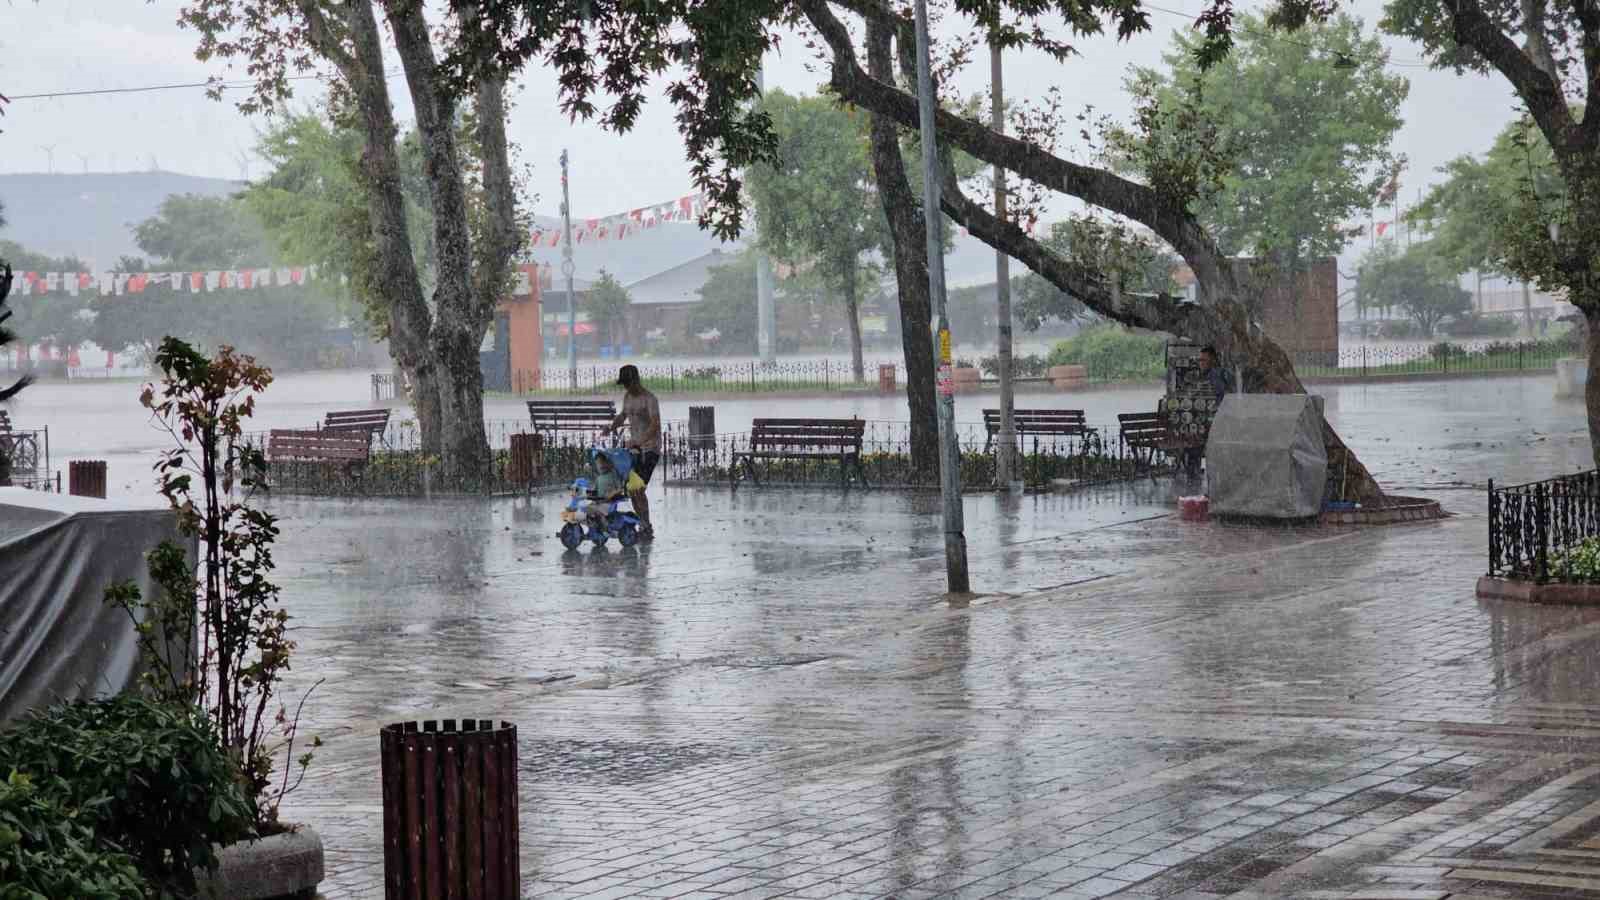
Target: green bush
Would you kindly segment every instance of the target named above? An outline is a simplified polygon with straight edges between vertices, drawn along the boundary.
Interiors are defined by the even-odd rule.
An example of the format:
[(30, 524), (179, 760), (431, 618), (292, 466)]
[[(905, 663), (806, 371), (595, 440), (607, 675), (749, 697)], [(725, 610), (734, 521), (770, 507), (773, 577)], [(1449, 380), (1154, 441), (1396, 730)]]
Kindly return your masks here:
[(213, 844), (228, 844), (251, 835), (256, 809), (236, 764), (225, 753), (213, 726), (193, 708), (163, 704), (132, 695), (108, 699), (57, 704), (0, 731), (0, 771), (18, 771), (34, 778), (37, 784), (60, 786), (59, 805), (72, 811), (104, 844), (128, 852), (149, 882), (181, 890), (192, 888), (192, 868), (214, 866)]
[[(1013, 355), (1012, 370), (1014, 378), (1037, 378), (1045, 375), (1050, 365), (1049, 359), (1038, 355), (1026, 354), (1024, 355)], [(980, 359), (980, 367), (985, 375), (992, 378), (999, 378), (999, 359), (997, 354)]]
[(1436, 361), (1442, 361), (1453, 358), (1459, 358), (1467, 356), (1467, 350), (1461, 346), (1447, 342), (1437, 342), (1430, 346), (1429, 355)]
[(78, 900), (120, 900), (147, 895), (149, 887), (127, 855), (100, 840), (81, 812), (64, 806), (60, 800), (67, 791), (56, 779), (45, 779), (43, 788), (27, 775), (13, 770), (0, 781), (0, 900), (52, 900), (69, 897)]
[(1099, 381), (1140, 380), (1165, 378), (1165, 350), (1167, 336), (1156, 333), (1134, 332), (1115, 324), (1101, 324), (1085, 330), (1055, 345), (1046, 361), (1048, 366), (1073, 364), (1086, 366), (1089, 379)]
[(1590, 537), (1556, 555), (1551, 566), (1552, 571), (1564, 580), (1577, 582), (1600, 583), (1600, 538)]

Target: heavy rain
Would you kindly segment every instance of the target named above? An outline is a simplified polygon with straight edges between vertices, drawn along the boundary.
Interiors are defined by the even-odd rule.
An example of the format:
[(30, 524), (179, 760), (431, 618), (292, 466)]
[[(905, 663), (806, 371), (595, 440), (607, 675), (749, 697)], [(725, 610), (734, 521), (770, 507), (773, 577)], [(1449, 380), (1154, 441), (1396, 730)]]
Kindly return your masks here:
[(1033, 898), (1424, 900), (1600, 896), (1600, 445), (1593, 334), (1600, 323), (1600, 128), (1586, 116), (1587, 86), (1600, 83), (1600, 20), (1578, 6), (1401, 0), (1266, 5), (812, 0), (773, 4), (73, 1), (8, 7), (0, 114), (0, 898)]

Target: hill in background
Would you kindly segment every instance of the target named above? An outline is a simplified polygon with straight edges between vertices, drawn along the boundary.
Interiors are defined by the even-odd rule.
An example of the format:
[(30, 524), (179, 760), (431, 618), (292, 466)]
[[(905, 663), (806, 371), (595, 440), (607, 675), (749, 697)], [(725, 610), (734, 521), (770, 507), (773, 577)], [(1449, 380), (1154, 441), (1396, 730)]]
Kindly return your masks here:
[(53, 256), (75, 255), (97, 269), (110, 269), (122, 255), (139, 255), (131, 227), (156, 214), (162, 201), (171, 194), (228, 195), (243, 187), (238, 181), (193, 176), (159, 170), (146, 172), (108, 173), (38, 173), (0, 174), (0, 203), (4, 204), (5, 227), (0, 229), (0, 238), (11, 240), (30, 250)]

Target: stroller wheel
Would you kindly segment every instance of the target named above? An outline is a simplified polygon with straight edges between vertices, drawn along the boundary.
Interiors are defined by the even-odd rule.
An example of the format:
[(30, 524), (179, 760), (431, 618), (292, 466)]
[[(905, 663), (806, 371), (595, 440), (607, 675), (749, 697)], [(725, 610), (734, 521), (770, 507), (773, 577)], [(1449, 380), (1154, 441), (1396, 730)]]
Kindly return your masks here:
[(630, 523), (625, 523), (618, 530), (617, 536), (620, 544), (625, 547), (630, 547), (635, 545), (638, 540), (638, 532), (635, 526)]
[(562, 528), (558, 535), (564, 547), (568, 549), (576, 549), (582, 542), (584, 538), (583, 529), (575, 523), (569, 523)]

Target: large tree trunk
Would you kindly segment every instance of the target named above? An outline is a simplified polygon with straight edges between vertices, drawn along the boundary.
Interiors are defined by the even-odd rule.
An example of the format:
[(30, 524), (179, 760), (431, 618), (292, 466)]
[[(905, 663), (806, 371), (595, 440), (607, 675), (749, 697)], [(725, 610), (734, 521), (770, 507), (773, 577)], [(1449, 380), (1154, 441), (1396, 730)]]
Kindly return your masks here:
[(437, 371), (429, 346), (433, 322), (422, 291), (411, 247), (400, 169), (395, 147), (398, 133), (386, 85), (380, 35), (370, 3), (349, 3), (345, 20), (350, 39), (349, 54), (326, 23), (316, 0), (302, 0), (302, 10), (307, 16), (310, 37), (318, 52), (336, 63), (355, 97), (361, 117), (364, 139), (360, 170), (367, 201), (373, 244), (373, 289), (384, 299), (388, 314), (388, 335), (391, 354), (413, 386), (412, 401), (425, 454), (440, 453), (442, 428)]
[[(870, 115), (871, 155), (875, 180), (892, 237), (901, 327), (901, 339), (907, 374), (905, 387), (909, 413), (911, 465), (936, 480), (939, 472), (938, 434), (931, 308), (928, 280), (925, 227), (920, 206), (913, 196), (905, 170), (896, 126), (892, 119), (876, 113)], [(867, 27), (868, 61), (874, 76), (893, 81), (888, 26), (870, 20)]]
[(844, 278), (843, 284), (845, 307), (848, 322), (853, 380), (858, 384), (864, 381), (862, 339), (859, 311), (857, 275), (857, 260), (853, 257), (848, 260), (840, 260), (843, 264), (841, 268)]
[(431, 339), (432, 354), (441, 370), (438, 394), (443, 434), (441, 448), (446, 477), (467, 488), (488, 475), (490, 459), (484, 424), (482, 375), (478, 351), (493, 315), (493, 305), (483, 308), (474, 289), (472, 243), (469, 229), (465, 186), (455, 132), (457, 106), (452, 88), (441, 80), (421, 4), (414, 1), (387, 4), (388, 19), (413, 102), (433, 210), (437, 281), (434, 294), (435, 321)]
[[(1044, 186), (1141, 223), (1175, 248), (1195, 272), (1203, 295), (1201, 304), (1188, 304), (1169, 296), (1147, 298), (1111, 291), (1103, 272), (1089, 270), (1049, 250), (1012, 223), (1000, 223), (987, 209), (967, 198), (946, 166), (941, 203), (944, 211), (991, 247), (1006, 252), (1101, 315), (1127, 325), (1165, 331), (1215, 345), (1225, 358), (1243, 362), (1249, 390), (1305, 394), (1287, 354), (1252, 323), (1241, 300), (1246, 298), (1230, 263), (1184, 203), (1108, 171), (1064, 160), (1022, 140), (999, 134), (972, 120), (937, 108), (934, 113), (940, 134), (952, 144), (986, 162), (1013, 171)], [(848, 29), (828, 8), (828, 0), (799, 0), (801, 9), (832, 50), (831, 86), (840, 97), (913, 130), (919, 125), (917, 98), (860, 68)], [(1324, 427), (1328, 450), (1346, 459), (1349, 494), (1367, 504), (1381, 502), (1382, 492), (1370, 474), (1330, 428)], [(883, 8), (867, 9), (869, 29), (874, 21), (908, 31), (909, 23)]]

